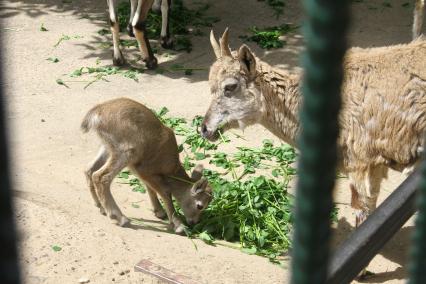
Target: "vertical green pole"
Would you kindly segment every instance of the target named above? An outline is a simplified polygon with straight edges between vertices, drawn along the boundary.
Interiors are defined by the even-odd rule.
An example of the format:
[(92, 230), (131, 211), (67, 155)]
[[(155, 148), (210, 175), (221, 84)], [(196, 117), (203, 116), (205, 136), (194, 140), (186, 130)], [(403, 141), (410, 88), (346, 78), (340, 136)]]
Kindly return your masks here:
[(346, 47), (345, 35), (348, 21), (348, 10), (349, 4), (347, 0), (304, 0), (306, 15), (306, 22), (304, 26), (304, 34), (306, 38), (306, 52), (302, 58), (303, 66), (305, 70), (302, 91), (304, 100), (300, 118), (301, 122), (301, 134), (298, 141), (301, 152), (298, 171), (299, 177), (296, 196), (295, 228), (293, 249), (291, 284), (324, 283), (326, 278), (329, 253), (330, 217), (332, 206), (332, 191), (335, 182), (336, 154), (336, 142), (338, 135), (338, 116), (340, 105), (340, 89), (343, 76), (342, 61)]
[(422, 284), (426, 283), (426, 160), (424, 156), (425, 160), (422, 162), (421, 169), (421, 178), (418, 186), (417, 205), (419, 211), (416, 219), (416, 223), (415, 230), (413, 234), (413, 241), (411, 249), (411, 258), (409, 268), (410, 275), (409, 284)]

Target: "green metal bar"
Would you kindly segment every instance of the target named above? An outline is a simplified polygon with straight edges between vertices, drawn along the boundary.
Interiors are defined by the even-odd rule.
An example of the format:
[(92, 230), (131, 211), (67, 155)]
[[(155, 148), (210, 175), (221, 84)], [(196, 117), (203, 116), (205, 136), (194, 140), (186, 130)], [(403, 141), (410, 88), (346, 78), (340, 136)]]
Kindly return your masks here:
[(411, 257), (409, 268), (410, 275), (410, 279), (408, 281), (409, 284), (422, 284), (426, 283), (426, 159), (422, 161), (421, 170), (421, 177), (418, 186), (417, 207), (419, 211), (416, 221), (415, 231), (412, 238)]
[(305, 72), (302, 89), (304, 101), (301, 113), (301, 135), (298, 142), (301, 152), (298, 172), (299, 176), (296, 197), (295, 228), (291, 284), (324, 283), (326, 279), (329, 254), (330, 216), (332, 208), (332, 191), (335, 182), (336, 152), (336, 142), (338, 134), (338, 114), (340, 106), (340, 88), (343, 76), (342, 61), (346, 47), (345, 35), (347, 27), (349, 4), (347, 0), (303, 0), (307, 17), (304, 27), (304, 34), (306, 38), (306, 51), (302, 59)]

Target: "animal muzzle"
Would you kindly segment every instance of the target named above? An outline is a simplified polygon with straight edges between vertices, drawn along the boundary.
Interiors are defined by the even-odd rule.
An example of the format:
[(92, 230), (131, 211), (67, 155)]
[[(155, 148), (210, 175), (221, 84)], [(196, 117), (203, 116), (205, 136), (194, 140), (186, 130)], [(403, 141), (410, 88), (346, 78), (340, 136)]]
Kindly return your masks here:
[(186, 221), (187, 225), (192, 227), (193, 226), (197, 224), (198, 222), (199, 224), (200, 219), (201, 218), (197, 216), (193, 218), (186, 218)]
[(211, 141), (216, 141), (219, 137), (219, 135), (217, 129), (213, 130), (210, 130), (207, 126), (204, 120), (201, 126), (200, 133), (202, 136), (203, 137)]

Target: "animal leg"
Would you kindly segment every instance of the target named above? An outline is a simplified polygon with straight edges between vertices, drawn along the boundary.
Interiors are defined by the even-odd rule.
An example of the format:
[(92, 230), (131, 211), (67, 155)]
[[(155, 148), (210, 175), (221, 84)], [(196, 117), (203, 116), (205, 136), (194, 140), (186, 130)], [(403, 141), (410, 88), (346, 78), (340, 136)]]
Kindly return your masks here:
[(133, 30), (132, 21), (134, 17), (136, 9), (138, 4), (138, 0), (130, 0), (131, 8), (129, 22), (127, 28), (128, 35), (132, 37), (135, 37)]
[(349, 175), (351, 179), (350, 187), (352, 194), (351, 202), (351, 206), (357, 211), (356, 216), (356, 227), (358, 227), (362, 222), (366, 220), (369, 215), (376, 209), (376, 205), (380, 189), (381, 182), (387, 173), (387, 169), (383, 166), (370, 166), (368, 170), (356, 173), (352, 173)]
[[(380, 186), (383, 179), (387, 174), (387, 168), (380, 166), (371, 166), (365, 171), (350, 174), (351, 181), (350, 186), (351, 191), (352, 195), (351, 201), (351, 205), (356, 211), (356, 227), (360, 226), (376, 208), (378, 196), (380, 191)], [(364, 268), (359, 275), (358, 278), (363, 279), (367, 277), (370, 273)]]
[(161, 46), (164, 48), (168, 49), (172, 48), (173, 44), (173, 40), (170, 36), (169, 23), (170, 25), (170, 10), (171, 0), (162, 0), (161, 3), (162, 24), (161, 35)]
[(109, 16), (110, 22), (113, 41), (113, 64), (117, 66), (122, 66), (125, 62), (123, 55), (120, 48), (119, 26), (116, 10), (116, 0), (107, 0), (108, 2), (109, 12)]
[(115, 201), (111, 193), (110, 186), (112, 181), (119, 172), (126, 166), (127, 162), (124, 155), (120, 156), (116, 154), (111, 153), (106, 162), (103, 166), (92, 175), (96, 190), (97, 194), (102, 205), (105, 208), (107, 216), (118, 221), (118, 225), (123, 226), (130, 222), (122, 213)]
[(149, 196), (153, 209), (154, 213), (156, 217), (163, 220), (167, 217), (166, 213), (161, 204), (159, 201), (157, 194), (154, 189), (149, 186), (147, 186), (147, 189)]
[(103, 206), (102, 206), (100, 202), (94, 185), (92, 176), (94, 172), (100, 169), (105, 163), (108, 157), (108, 154), (105, 148), (102, 145), (95, 159), (90, 163), (85, 171), (85, 174), (88, 186), (93, 199), (95, 204), (100, 210), (101, 214), (105, 215), (105, 210)]
[(179, 217), (173, 205), (172, 198), (171, 194), (167, 192), (163, 189), (167, 188), (167, 184), (163, 180), (162, 176), (144, 176), (143, 179), (145, 181), (154, 189), (164, 202), (165, 208), (169, 222), (172, 227), (177, 234), (182, 234), (184, 231), (184, 225), (182, 221)]
[(155, 69), (157, 66), (157, 60), (154, 56), (147, 37), (146, 28), (146, 24), (145, 22), (150, 8), (154, 0), (139, 0), (132, 23), (134, 33), (136, 38), (138, 42), (139, 48), (142, 54), (143, 59), (148, 69)]

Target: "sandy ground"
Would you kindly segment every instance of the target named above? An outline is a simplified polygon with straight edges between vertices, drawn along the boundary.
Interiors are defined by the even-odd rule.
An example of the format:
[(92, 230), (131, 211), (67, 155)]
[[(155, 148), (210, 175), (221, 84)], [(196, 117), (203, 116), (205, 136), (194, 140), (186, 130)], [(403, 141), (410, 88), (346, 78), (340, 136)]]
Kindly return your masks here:
[[(105, 1), (3, 0), (0, 5), (1, 35), (3, 41), (2, 60), (6, 81), (2, 82), (8, 104), (7, 121), (9, 125), (12, 156), (16, 218), (20, 236), (19, 247), (24, 283), (77, 283), (79, 278), (86, 277), (93, 283), (157, 283), (156, 279), (133, 270), (134, 265), (141, 259), (147, 259), (202, 283), (280, 283), (288, 281), (288, 263), (281, 268), (260, 257), (247, 255), (237, 250), (219, 246), (209, 246), (200, 241), (167, 233), (164, 224), (156, 220), (151, 211), (147, 196), (132, 192), (126, 185), (114, 183), (113, 194), (126, 215), (144, 220), (142, 225), (134, 229), (115, 226), (93, 206), (82, 172), (85, 166), (95, 154), (98, 145), (94, 136), (81, 134), (79, 126), (84, 113), (95, 104), (111, 98), (126, 96), (140, 101), (152, 108), (168, 107), (173, 115), (188, 118), (204, 114), (209, 102), (209, 90), (207, 82), (207, 70), (197, 71), (191, 76), (168, 72), (161, 74), (150, 72), (140, 75), (138, 83), (121, 76), (111, 76), (108, 82), (98, 82), (84, 90), (85, 83), (71, 81), (68, 88), (56, 84), (55, 80), (83, 66), (94, 66), (98, 58), (102, 67), (111, 64), (111, 50), (98, 48), (99, 42), (104, 39), (95, 32), (106, 27)], [(412, 9), (403, 7), (405, 0), (392, 1), (392, 8), (384, 7), (381, 0), (354, 4), (350, 37), (352, 46), (371, 47), (409, 41), (411, 35)], [(227, 26), (231, 27), (231, 47), (236, 48), (242, 43), (238, 36), (244, 34), (249, 26), (275, 25), (284, 22), (301, 23), (302, 13), (299, 1), (289, 0), (283, 16), (278, 20), (273, 17), (271, 11), (263, 2), (210, 0), (212, 6), (208, 14), (220, 17), (221, 21), (213, 27), (219, 33)], [(367, 282), (373, 283), (405, 283), (407, 257), (412, 221), (409, 221), (372, 262), (368, 269), (378, 274)], [(193, 39), (194, 48), (192, 53), (180, 53), (170, 59), (160, 55), (160, 66), (165, 67), (178, 63), (193, 67), (209, 67), (214, 58), (207, 37)], [(288, 43), (284, 48), (268, 52), (250, 44), (258, 56), (271, 64), (284, 68), (298, 68), (298, 55), (302, 48), (301, 36), (296, 34), (288, 38)], [(334, 244), (338, 244), (346, 237), (353, 226), (354, 215), (348, 205), (349, 196), (345, 180), (341, 180), (335, 195), (340, 209)], [(262, 127), (251, 127), (245, 131), (246, 145), (258, 146), (264, 138), (275, 138)], [(394, 172), (385, 183), (380, 199), (384, 199), (403, 179)], [(83, 37), (62, 42), (57, 48), (52, 47), (63, 34)], [(125, 56), (131, 59), (137, 55), (136, 49), (125, 50)], [(57, 56), (61, 62), (53, 64), (45, 58)], [(39, 27), (43, 23), (49, 32), (40, 32)], [(139, 202), (141, 208), (132, 208), (131, 202)], [(55, 244), (63, 249), (57, 252), (51, 249)]]

